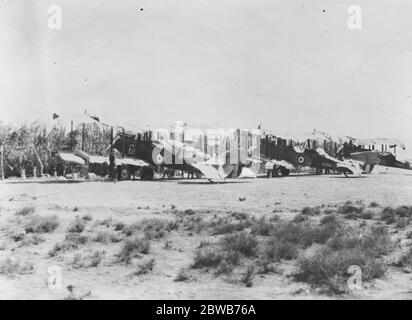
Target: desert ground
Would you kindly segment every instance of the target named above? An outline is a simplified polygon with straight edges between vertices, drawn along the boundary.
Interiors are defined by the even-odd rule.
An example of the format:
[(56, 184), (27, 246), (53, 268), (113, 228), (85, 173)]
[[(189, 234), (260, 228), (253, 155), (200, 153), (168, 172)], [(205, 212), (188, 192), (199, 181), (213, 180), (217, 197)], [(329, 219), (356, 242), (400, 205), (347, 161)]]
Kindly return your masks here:
[[(318, 176), (294, 176), (272, 179), (228, 180), (223, 183), (210, 184), (205, 180), (91, 182), (31, 181), (7, 180), (0, 183), (0, 298), (5, 299), (412, 299), (411, 251), (412, 235), (412, 175), (375, 174), (354, 178), (330, 175)], [(296, 249), (292, 254), (282, 254), (272, 248), (271, 255), (259, 255), (272, 238), (277, 239), (276, 230), (293, 220), (295, 227), (307, 222), (320, 232), (326, 231), (330, 219), (367, 235), (374, 225), (386, 228), (390, 243), (367, 254), (386, 266), (384, 270), (366, 278), (362, 283), (362, 288), (353, 290), (345, 289), (345, 272), (340, 274), (339, 290), (328, 290), (335, 277), (324, 279), (310, 276), (310, 280), (293, 276), (302, 265), (301, 258), (322, 247), (329, 246), (335, 234), (329, 234), (326, 240), (312, 240), (306, 245), (290, 239)], [(48, 286), (50, 266), (60, 266), (62, 286)], [(245, 241), (247, 249), (239, 248), (240, 255), (227, 245), (234, 241)], [(379, 236), (373, 245), (384, 240)], [(395, 209), (405, 205), (405, 211)], [(226, 262), (226, 256), (236, 257)], [(349, 245), (344, 250), (353, 250)]]

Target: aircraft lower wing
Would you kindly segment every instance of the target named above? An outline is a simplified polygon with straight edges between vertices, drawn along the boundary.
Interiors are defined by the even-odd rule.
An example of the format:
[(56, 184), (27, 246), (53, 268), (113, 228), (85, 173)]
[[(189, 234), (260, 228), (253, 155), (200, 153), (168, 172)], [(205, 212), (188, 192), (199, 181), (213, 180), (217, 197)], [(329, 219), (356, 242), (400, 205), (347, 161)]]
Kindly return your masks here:
[(344, 160), (342, 161), (335, 158), (327, 154), (322, 148), (318, 148), (317, 150), (318, 154), (327, 159), (336, 163), (337, 170), (344, 173), (349, 173), (357, 176), (361, 176), (362, 174), (362, 170), (359, 162), (358, 161), (350, 160)]
[(344, 160), (345, 161), (340, 161), (337, 163), (337, 167), (338, 171), (340, 171), (344, 173), (348, 173), (348, 172), (356, 176), (360, 176), (362, 175), (362, 171), (359, 164), (356, 163), (352, 161)]
[(221, 180), (225, 178), (219, 171), (212, 166), (208, 164), (200, 163), (194, 163), (190, 165), (192, 166), (199, 170), (205, 177), (205, 178), (213, 180)]
[(292, 170), (296, 168), (290, 163), (284, 160), (272, 160), (274, 159), (270, 160), (272, 163), (278, 166), (282, 166), (289, 170)]
[(130, 165), (134, 166), (141, 167), (149, 166), (149, 163), (145, 161), (140, 159), (126, 158), (119, 158), (117, 159), (116, 160), (116, 165)]

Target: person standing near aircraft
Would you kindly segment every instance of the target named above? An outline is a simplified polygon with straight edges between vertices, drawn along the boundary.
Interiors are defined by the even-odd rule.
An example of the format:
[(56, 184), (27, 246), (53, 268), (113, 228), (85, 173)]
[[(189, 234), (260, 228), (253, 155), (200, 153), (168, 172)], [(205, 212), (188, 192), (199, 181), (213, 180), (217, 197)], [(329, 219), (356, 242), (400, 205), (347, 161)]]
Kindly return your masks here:
[(116, 159), (114, 151), (112, 150), (109, 156), (109, 170), (111, 177), (116, 184), (117, 181), (117, 176), (116, 163)]
[(270, 160), (266, 162), (265, 167), (267, 173), (267, 177), (268, 179), (272, 177), (272, 173), (274, 165)]

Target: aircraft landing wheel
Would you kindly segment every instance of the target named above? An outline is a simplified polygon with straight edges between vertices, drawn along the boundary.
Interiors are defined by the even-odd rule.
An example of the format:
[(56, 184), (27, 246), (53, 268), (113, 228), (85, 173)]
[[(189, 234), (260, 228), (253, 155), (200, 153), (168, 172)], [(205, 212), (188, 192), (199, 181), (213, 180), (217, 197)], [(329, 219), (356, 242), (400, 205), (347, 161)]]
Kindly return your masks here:
[(154, 172), (151, 168), (146, 166), (147, 167), (142, 167), (140, 171), (140, 176), (142, 180), (152, 180), (154, 176)]
[(122, 169), (120, 175), (121, 180), (126, 180), (130, 179), (129, 171), (125, 168), (126, 169)]
[(285, 168), (286, 167), (281, 167), (281, 175), (284, 176), (289, 176), (290, 172), (290, 170)]

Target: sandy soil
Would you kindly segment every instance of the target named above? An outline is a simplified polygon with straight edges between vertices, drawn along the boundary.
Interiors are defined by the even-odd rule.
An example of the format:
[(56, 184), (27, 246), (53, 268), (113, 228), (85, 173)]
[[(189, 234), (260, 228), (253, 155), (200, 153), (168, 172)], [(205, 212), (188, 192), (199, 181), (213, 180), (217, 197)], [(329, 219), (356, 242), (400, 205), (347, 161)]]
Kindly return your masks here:
[[(162, 239), (153, 241), (150, 252), (144, 259), (155, 258), (155, 264), (152, 272), (138, 276), (131, 275), (133, 266), (113, 263), (113, 256), (120, 250), (121, 242), (107, 244), (95, 243), (51, 257), (47, 254), (56, 242), (63, 241), (68, 226), (76, 216), (90, 215), (93, 219), (87, 222), (85, 233), (91, 233), (105, 226), (97, 226), (97, 221), (111, 218), (128, 224), (148, 216), (173, 220), (175, 216), (169, 208), (203, 210), (203, 215), (213, 215), (218, 211), (232, 210), (257, 215), (278, 215), (282, 218), (292, 217), (305, 206), (338, 204), (347, 201), (362, 201), (366, 204), (375, 201), (384, 206), (412, 205), (412, 176), (378, 174), (349, 179), (338, 176), (300, 176), (274, 179), (232, 180), (219, 184), (210, 184), (203, 180), (163, 181), (97, 182), (70, 183), (30, 182), (25, 183), (8, 181), (0, 183), (0, 260), (9, 257), (33, 263), (34, 268), (29, 274), (0, 275), (0, 299), (61, 299), (68, 296), (67, 286), (72, 284), (79, 293), (91, 291), (90, 299), (322, 299), (331, 297), (321, 295), (312, 290), (305, 284), (295, 282), (283, 274), (268, 274), (255, 277), (253, 288), (249, 288), (207, 272), (189, 269), (191, 280), (183, 282), (173, 281), (180, 269), (189, 267), (192, 262), (195, 249), (206, 236), (175, 231), (170, 232)], [(10, 231), (21, 227), (27, 217), (16, 216), (16, 211), (27, 206), (35, 206), (35, 214), (42, 215), (56, 214), (61, 224), (54, 232), (42, 235), (46, 240), (38, 245), (21, 245), (10, 238)], [(385, 278), (376, 281), (366, 289), (339, 298), (412, 299), (412, 274), (391, 268)], [(74, 268), (71, 262), (76, 252), (86, 253), (96, 249), (105, 250), (105, 258), (99, 266), (88, 268)], [(62, 267), (62, 290), (52, 290), (47, 287), (48, 268), (54, 264)], [(285, 264), (284, 269), (289, 270), (294, 268)], [(245, 197), (243, 202), (238, 199)]]

